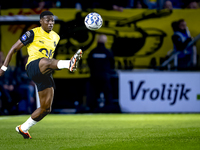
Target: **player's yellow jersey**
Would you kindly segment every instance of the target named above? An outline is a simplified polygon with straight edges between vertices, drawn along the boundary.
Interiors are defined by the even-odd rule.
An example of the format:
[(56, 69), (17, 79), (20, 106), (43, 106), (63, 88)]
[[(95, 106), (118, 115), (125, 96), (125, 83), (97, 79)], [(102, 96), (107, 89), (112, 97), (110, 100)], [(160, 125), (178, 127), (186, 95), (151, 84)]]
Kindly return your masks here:
[(27, 45), (27, 49), (29, 57), (27, 62), (26, 66), (32, 61), (37, 59), (45, 57), (51, 59), (52, 59), (55, 52), (55, 49), (60, 39), (59, 35), (56, 32), (52, 31), (48, 33), (41, 28), (43, 27), (37, 27), (33, 29), (29, 31), (28, 31), (20, 38), (21, 42), (25, 45)]

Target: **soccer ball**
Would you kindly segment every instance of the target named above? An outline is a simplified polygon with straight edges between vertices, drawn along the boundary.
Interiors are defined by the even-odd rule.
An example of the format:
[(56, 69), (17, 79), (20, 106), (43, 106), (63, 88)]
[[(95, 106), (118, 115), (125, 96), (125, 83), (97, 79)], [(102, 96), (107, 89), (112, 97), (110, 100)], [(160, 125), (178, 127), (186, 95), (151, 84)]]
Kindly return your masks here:
[(84, 22), (87, 28), (91, 30), (97, 30), (101, 27), (103, 23), (103, 19), (102, 18), (98, 13), (94, 12), (90, 13), (85, 17), (85, 22)]

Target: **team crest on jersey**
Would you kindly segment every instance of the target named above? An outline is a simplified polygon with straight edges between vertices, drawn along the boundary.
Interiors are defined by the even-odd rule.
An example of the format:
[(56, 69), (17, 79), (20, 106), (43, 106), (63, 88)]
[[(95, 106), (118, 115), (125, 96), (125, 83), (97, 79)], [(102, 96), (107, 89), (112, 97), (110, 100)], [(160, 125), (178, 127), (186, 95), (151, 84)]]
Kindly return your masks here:
[(54, 47), (56, 47), (57, 46), (55, 40), (54, 43)]

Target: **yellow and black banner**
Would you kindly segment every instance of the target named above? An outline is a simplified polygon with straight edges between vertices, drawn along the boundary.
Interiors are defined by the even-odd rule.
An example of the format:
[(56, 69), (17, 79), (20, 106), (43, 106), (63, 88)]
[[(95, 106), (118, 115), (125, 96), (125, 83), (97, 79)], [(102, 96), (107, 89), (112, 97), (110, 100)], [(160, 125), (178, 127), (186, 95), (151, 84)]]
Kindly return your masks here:
[[(126, 9), (122, 12), (99, 9), (95, 9), (90, 12), (98, 12), (103, 17), (103, 25), (99, 30), (91, 31), (86, 28), (84, 24), (84, 18), (89, 12), (84, 12), (73, 9), (50, 9), (58, 20), (53, 29), (59, 34), (61, 38), (56, 50), (55, 57), (57, 59), (70, 59), (76, 51), (80, 48), (83, 50), (83, 57), (76, 72), (71, 73), (67, 70), (63, 70), (55, 71), (53, 75), (56, 78), (86, 78), (90, 76), (87, 64), (87, 57), (91, 50), (96, 47), (98, 34), (106, 34), (108, 38), (106, 45), (107, 48), (112, 50), (115, 57), (115, 69), (127, 69), (148, 68), (151, 64), (152, 58), (157, 67), (162, 63), (163, 58), (165, 58), (168, 52), (173, 49), (173, 44), (171, 38), (173, 34), (171, 23), (180, 19), (184, 19), (186, 22), (192, 36), (195, 37), (200, 33), (198, 14), (200, 14), (200, 10), (188, 9), (163, 10), (135, 9)], [(29, 30), (39, 25), (39, 18), (37, 22), (31, 24), (25, 20), (23, 24), (5, 24), (1, 25), (1, 50), (6, 55), (11, 47), (27, 29)], [(31, 9), (8, 9), (6, 10), (1, 10), (1, 16), (27, 15), (38, 15), (42, 12)], [(200, 47), (200, 43), (198, 40), (196, 44), (197, 48), (197, 54), (199, 54)], [(16, 60), (14, 55), (10, 65), (16, 65)], [(27, 55), (26, 48), (25, 46), (22, 50), (22, 55)]]

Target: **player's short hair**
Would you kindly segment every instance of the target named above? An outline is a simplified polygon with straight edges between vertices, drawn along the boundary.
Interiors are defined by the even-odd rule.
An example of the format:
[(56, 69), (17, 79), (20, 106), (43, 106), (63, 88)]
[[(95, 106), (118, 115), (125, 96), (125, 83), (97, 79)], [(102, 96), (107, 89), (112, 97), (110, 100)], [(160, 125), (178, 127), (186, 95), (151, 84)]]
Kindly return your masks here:
[(47, 15), (53, 15), (53, 13), (49, 11), (43, 11), (40, 15), (40, 19)]

